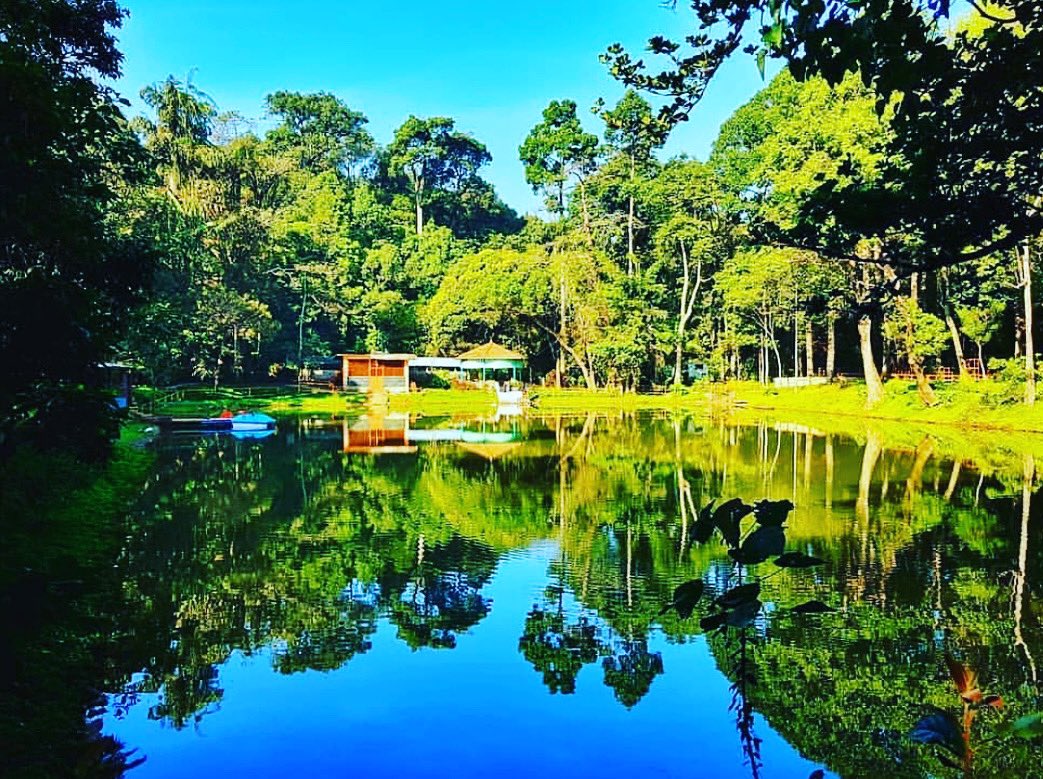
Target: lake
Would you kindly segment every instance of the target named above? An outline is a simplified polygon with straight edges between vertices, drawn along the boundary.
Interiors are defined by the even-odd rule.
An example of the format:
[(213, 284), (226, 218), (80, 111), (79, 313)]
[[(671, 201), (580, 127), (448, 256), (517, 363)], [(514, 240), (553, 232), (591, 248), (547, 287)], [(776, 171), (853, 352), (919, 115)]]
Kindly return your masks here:
[[(942, 746), (914, 743), (909, 734), (926, 715), (962, 717), (964, 709), (947, 669), (947, 656), (977, 673), (981, 691), (1002, 696), (1005, 708), (983, 707), (970, 730), (976, 776), (1027, 776), (1040, 769), (1040, 750), (1032, 741), (995, 738), (1001, 723), (1042, 709), (1037, 668), (1043, 657), (1039, 617), (1042, 553), (1033, 439), (851, 422), (838, 429), (765, 420), (595, 414), (563, 417), (287, 419), (268, 437), (169, 435), (149, 443), (150, 471), (115, 564), (120, 587), (114, 658), (97, 715), (101, 730), (144, 759), (129, 776), (436, 776), (759, 777), (960, 775)], [(785, 550), (822, 560), (806, 568), (737, 560), (716, 532), (704, 542), (697, 510), (733, 498), (793, 502), (784, 528)], [(718, 598), (745, 580), (761, 586), (755, 611), (719, 627), (700, 625)], [(671, 607), (676, 586), (697, 579), (704, 592), (688, 617)], [(811, 600), (830, 607), (821, 614), (793, 608)], [(758, 527), (751, 513), (742, 533)]]

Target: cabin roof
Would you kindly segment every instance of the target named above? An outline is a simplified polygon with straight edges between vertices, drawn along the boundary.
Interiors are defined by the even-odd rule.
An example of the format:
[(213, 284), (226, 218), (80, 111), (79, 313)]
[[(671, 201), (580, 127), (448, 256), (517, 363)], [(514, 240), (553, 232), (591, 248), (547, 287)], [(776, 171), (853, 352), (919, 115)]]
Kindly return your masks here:
[(520, 353), (508, 349), (491, 341), (487, 343), (473, 348), (458, 356), (461, 361), (491, 361), (495, 360), (504, 361), (524, 361), (525, 357)]
[(367, 359), (375, 361), (410, 361), (416, 358), (416, 355), (408, 353), (370, 353), (366, 354), (350, 353), (343, 353), (336, 355), (339, 357), (353, 359)]

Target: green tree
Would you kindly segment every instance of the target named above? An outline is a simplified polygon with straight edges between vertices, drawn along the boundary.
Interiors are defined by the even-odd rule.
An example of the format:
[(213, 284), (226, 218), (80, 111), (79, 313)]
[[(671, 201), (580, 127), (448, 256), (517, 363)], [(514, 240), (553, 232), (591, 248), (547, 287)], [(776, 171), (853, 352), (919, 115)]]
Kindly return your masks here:
[(936, 397), (926, 377), (925, 367), (928, 362), (937, 358), (948, 340), (948, 335), (945, 324), (937, 317), (921, 309), (916, 298), (899, 298), (895, 303), (893, 312), (885, 323), (885, 335), (896, 344), (900, 353), (905, 356), (914, 375), (920, 399), (926, 406), (935, 405)]
[(723, 207), (723, 193), (713, 170), (704, 164), (691, 161), (677, 160), (666, 164), (653, 183), (650, 198), (655, 204), (661, 216), (653, 237), (656, 265), (651, 271), (661, 278), (675, 309), (674, 358), (673, 384), (679, 387), (683, 378), (683, 359), (689, 325), (698, 302), (707, 300), (704, 284), (708, 286), (713, 274), (732, 249), (732, 227)]
[(605, 141), (609, 148), (624, 159), (626, 170), (626, 177), (623, 189), (627, 206), (626, 218), (627, 232), (627, 274), (632, 276), (636, 268), (635, 237), (637, 223), (636, 204), (641, 177), (647, 174), (651, 165), (653, 152), (662, 146), (664, 139), (649, 103), (633, 90), (628, 90), (612, 109), (602, 111), (601, 116), (605, 124)]
[(102, 84), (120, 76), (121, 57), (114, 37), (126, 14), (113, 0), (56, 0), (46, 3), (0, 3), (0, 188), (0, 354), (5, 370), (0, 386), (0, 456), (6, 456), (14, 445), (28, 440), (42, 446), (72, 447), (82, 454), (103, 455), (115, 428), (107, 398), (93, 390), (98, 363), (111, 358), (111, 349), (148, 275), (150, 252), (107, 219), (125, 183), (141, 173), (141, 149), (121, 116), (115, 91)]
[(441, 117), (421, 119), (411, 115), (397, 131), (387, 150), (388, 168), (391, 174), (405, 179), (414, 203), (416, 235), (422, 234), (424, 223), (424, 209), (433, 192), (446, 191), (460, 194), (480, 187), (479, 169), (492, 159), (485, 146), (469, 135), (455, 130), (455, 123), (452, 119)]
[(542, 190), (547, 194), (547, 203), (550, 210), (560, 215), (564, 213), (566, 191), (571, 179), (575, 179), (580, 192), (582, 223), (585, 235), (592, 246), (593, 240), (586, 190), (586, 180), (595, 168), (598, 155), (598, 137), (584, 131), (576, 112), (576, 102), (569, 100), (560, 101), (554, 100), (543, 111), (543, 120), (532, 128), (519, 148), (519, 157), (525, 167), (525, 178), (535, 192)]
[(359, 164), (375, 151), (374, 140), (365, 127), (368, 121), (362, 113), (352, 110), (334, 95), (323, 92), (313, 94), (279, 91), (267, 96), (266, 101), (269, 113), (281, 122), (267, 133), (266, 138), (275, 150), (292, 154), (302, 168), (316, 172), (335, 170), (351, 178)]

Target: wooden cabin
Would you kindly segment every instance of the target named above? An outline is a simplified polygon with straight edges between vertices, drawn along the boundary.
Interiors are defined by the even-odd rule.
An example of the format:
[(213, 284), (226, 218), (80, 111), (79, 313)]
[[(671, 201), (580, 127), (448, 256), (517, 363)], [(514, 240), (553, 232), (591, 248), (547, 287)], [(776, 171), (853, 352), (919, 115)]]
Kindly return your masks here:
[(347, 391), (366, 392), (373, 390), (395, 393), (408, 391), (409, 387), (408, 373), (410, 360), (414, 359), (415, 355), (409, 354), (341, 354), (341, 372), (343, 389)]

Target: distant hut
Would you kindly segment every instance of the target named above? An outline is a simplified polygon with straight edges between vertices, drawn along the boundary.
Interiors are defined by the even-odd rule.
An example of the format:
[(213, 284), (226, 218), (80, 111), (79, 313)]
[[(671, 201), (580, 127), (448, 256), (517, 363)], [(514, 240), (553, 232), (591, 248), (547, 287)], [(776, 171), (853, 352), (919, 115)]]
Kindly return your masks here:
[(465, 373), (476, 372), (480, 373), (480, 380), (484, 381), (488, 378), (496, 379), (501, 372), (510, 372), (511, 381), (517, 381), (519, 372), (523, 369), (526, 361), (523, 355), (490, 341), (465, 352), (458, 357), (461, 371)]
[(416, 357), (411, 354), (344, 354), (338, 355), (342, 362), (341, 374), (344, 391), (370, 392), (370, 390), (392, 392), (406, 392), (409, 388), (408, 378), (409, 362)]

